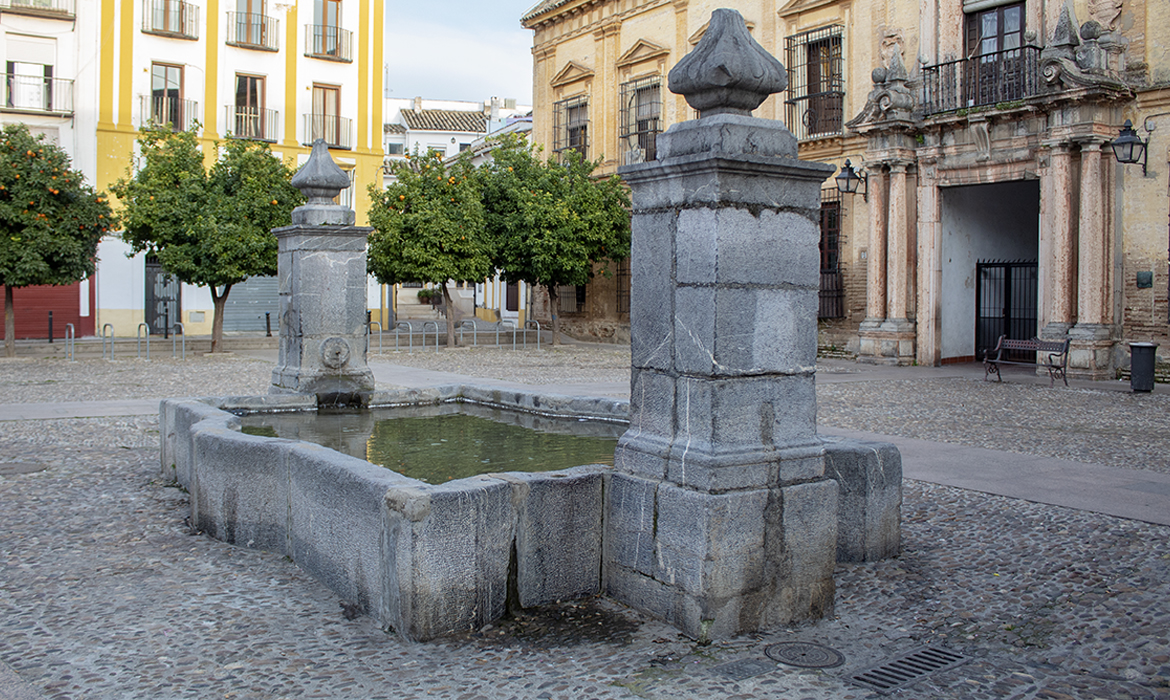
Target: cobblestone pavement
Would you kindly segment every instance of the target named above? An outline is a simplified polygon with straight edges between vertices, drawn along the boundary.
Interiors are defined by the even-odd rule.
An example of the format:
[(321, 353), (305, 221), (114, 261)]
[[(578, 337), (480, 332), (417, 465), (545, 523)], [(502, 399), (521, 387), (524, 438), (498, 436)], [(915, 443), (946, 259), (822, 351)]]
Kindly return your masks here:
[[(870, 698), (874, 691), (848, 682), (854, 673), (926, 645), (946, 647), (970, 659), (891, 694), (896, 698), (1104, 698), (1170, 698), (1170, 528), (918, 482), (905, 484), (903, 555), (881, 563), (839, 566), (835, 615), (815, 623), (700, 647), (664, 626), (604, 600), (565, 604), (440, 642), (413, 645), (378, 629), (369, 617), (347, 620), (336, 596), (281, 556), (226, 546), (189, 530), (185, 493), (157, 482), (157, 418), (143, 417), (0, 422), (0, 660), (47, 698), (535, 698)], [(6, 403), (263, 391), (271, 368), (263, 363), (226, 358), (169, 364), (0, 360), (0, 389)], [(961, 387), (965, 411), (930, 405), (954, 401), (947, 382), (836, 384), (829, 393), (866, 406), (827, 409), (858, 423), (841, 427), (894, 432), (900, 421), (918, 431), (965, 435), (980, 409), (981, 388)], [(1123, 395), (1085, 391), (1043, 417), (1048, 424), (1075, 424), (1082, 410), (1102, 413), (1097, 425), (1140, 420), (1154, 402), (1127, 405)], [(846, 657), (841, 667), (813, 671), (768, 661), (768, 645), (786, 641), (814, 642), (830, 646)], [(723, 665), (746, 658), (760, 674), (737, 680)], [(516, 357), (492, 360), (484, 355), (448, 361), (513, 364)], [(1020, 395), (1041, 402), (1045, 388)], [(1155, 441), (1135, 450), (1162, 450)]]

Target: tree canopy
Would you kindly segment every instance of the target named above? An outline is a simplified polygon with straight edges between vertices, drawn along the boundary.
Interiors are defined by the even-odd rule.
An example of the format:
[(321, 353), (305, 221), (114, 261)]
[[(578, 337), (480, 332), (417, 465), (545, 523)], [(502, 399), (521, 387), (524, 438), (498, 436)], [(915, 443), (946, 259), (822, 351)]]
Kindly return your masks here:
[(108, 200), (86, 184), (81, 173), (72, 169), (69, 156), (63, 149), (30, 133), (25, 124), (9, 124), (0, 129), (0, 284), (5, 285), (5, 351), (8, 356), (15, 356), (15, 317), (12, 299), (13, 288), (35, 285), (63, 285), (80, 281), (95, 271), (98, 241), (116, 224)]
[(382, 285), (409, 282), (432, 283), (441, 288), (446, 306), (448, 347), (454, 347), (454, 325), (457, 319), (447, 282), (480, 282), (491, 274), (492, 251), (485, 234), (484, 211), (477, 179), (469, 159), (461, 158), (450, 164), (445, 164), (440, 154), (415, 150), (411, 157), (392, 166), (396, 181), (383, 190), (372, 184), (369, 189), (372, 202), (368, 214), (370, 224), (375, 230), (368, 239), (368, 269)]
[(303, 202), (303, 195), (290, 184), (293, 172), (271, 153), (267, 143), (229, 138), (209, 173), (194, 131), (176, 132), (164, 127), (142, 127), (138, 139), (141, 155), (141, 166), (111, 187), (124, 205), (123, 219), (125, 226), (123, 238), (135, 252), (155, 253), (163, 269), (183, 282), (210, 288), (215, 310), (212, 337), (212, 352), (218, 351), (222, 338), (223, 312), (232, 286), (252, 276), (277, 274), (277, 241), (270, 229), (290, 223), (292, 209)]
[(584, 285), (591, 279), (598, 263), (623, 260), (629, 255), (630, 237), (629, 198), (618, 176), (595, 178), (592, 174), (601, 161), (588, 161), (575, 151), (569, 151), (563, 161), (543, 161), (523, 137), (505, 134), (492, 152), (493, 161), (479, 170), (487, 231), (493, 242), (494, 263), (507, 281), (523, 281), (548, 288), (553, 322), (553, 343), (557, 342), (559, 323), (557, 311), (557, 287), (561, 285)]

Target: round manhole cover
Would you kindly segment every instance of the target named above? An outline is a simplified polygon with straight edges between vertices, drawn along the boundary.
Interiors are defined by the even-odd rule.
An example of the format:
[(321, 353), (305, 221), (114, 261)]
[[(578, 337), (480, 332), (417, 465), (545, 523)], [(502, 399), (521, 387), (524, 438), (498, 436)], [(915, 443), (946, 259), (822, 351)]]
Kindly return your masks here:
[(765, 649), (765, 654), (775, 661), (789, 665), (805, 668), (832, 668), (844, 664), (844, 656), (832, 648), (818, 644), (803, 642), (784, 642), (770, 645)]

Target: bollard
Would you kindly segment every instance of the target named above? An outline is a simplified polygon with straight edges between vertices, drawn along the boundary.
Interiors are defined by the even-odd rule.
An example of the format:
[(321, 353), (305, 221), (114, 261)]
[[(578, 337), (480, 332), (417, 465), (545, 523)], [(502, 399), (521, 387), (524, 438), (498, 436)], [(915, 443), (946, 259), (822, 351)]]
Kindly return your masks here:
[(48, 342), (53, 344), (53, 313), (50, 309), (48, 312)]
[(164, 340), (169, 339), (170, 335), (169, 307), (169, 306), (169, 304), (165, 305), (164, 312)]
[(266, 337), (272, 337), (271, 328), (271, 321), (270, 317), (272, 312), (265, 312), (266, 333)]

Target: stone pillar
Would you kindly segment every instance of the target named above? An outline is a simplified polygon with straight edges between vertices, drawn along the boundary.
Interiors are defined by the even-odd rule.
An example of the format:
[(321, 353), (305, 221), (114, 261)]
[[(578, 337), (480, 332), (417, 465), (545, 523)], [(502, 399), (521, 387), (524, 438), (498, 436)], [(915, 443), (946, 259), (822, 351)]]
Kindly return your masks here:
[(890, 361), (900, 365), (910, 364), (914, 361), (916, 339), (914, 321), (910, 318), (909, 299), (914, 290), (912, 282), (912, 235), (909, 202), (907, 163), (896, 162), (891, 165), (889, 191), (886, 276), (887, 280), (887, 317), (881, 328), (883, 333), (881, 354)]
[(1051, 150), (1048, 182), (1043, 183), (1041, 227), (1047, 254), (1041, 263), (1048, 268), (1042, 279), (1048, 287), (1041, 296), (1049, 303), (1046, 315), (1048, 320), (1042, 331), (1043, 337), (1051, 339), (1063, 339), (1073, 324), (1073, 288), (1075, 277), (1075, 246), (1072, 213), (1075, 209), (1072, 194), (1072, 156), (1069, 143), (1054, 144)]
[(941, 361), (941, 334), (940, 321), (942, 274), (941, 247), (940, 194), (935, 178), (933, 163), (924, 168), (926, 164), (920, 162), (920, 176), (917, 189), (918, 273), (918, 288), (921, 300), (916, 310), (916, 322), (917, 334), (916, 355), (919, 366), (937, 366)]
[(1107, 305), (1112, 301), (1110, 267), (1112, 256), (1105, 227), (1107, 206), (1102, 169), (1103, 159), (1102, 144), (1095, 142), (1086, 142), (1081, 145), (1081, 174), (1079, 211), (1077, 309), (1077, 323), (1068, 333), (1070, 339), (1069, 370), (1071, 374), (1094, 379), (1108, 379), (1112, 369), (1113, 334)]
[(292, 179), (292, 184), (306, 194), (307, 203), (292, 211), (292, 225), (273, 230), (278, 240), (278, 284), (281, 317), (278, 366), (273, 370), (271, 392), (316, 394), (320, 405), (358, 405), (366, 403), (366, 395), (374, 389), (374, 378), (367, 364), (365, 342), (366, 284), (366, 240), (371, 228), (354, 226), (354, 211), (331, 203), (343, 187), (349, 186), (349, 177), (334, 163), (323, 140), (315, 141), (309, 160)]
[(867, 308), (865, 324), (875, 328), (885, 320), (887, 304), (886, 291), (887, 256), (886, 251), (887, 231), (886, 175), (883, 169), (879, 167), (870, 174), (867, 184), (867, 192), (869, 199), (869, 210), (870, 226), (867, 257)]
[(785, 69), (752, 40), (738, 12), (717, 9), (702, 42), (670, 72), (670, 88), (700, 112), (700, 119), (676, 124), (658, 138), (659, 160), (620, 169), (633, 192), (631, 303), (632, 369), (630, 424), (615, 453), (615, 471), (608, 490), (603, 582), (609, 595), (677, 626), (691, 637), (711, 639), (824, 615), (833, 608), (837, 526), (837, 483), (825, 478), (823, 447), (816, 434), (814, 381), (819, 274), (819, 192), (832, 166), (798, 161), (796, 140), (782, 123), (749, 117), (770, 93), (784, 89)]

